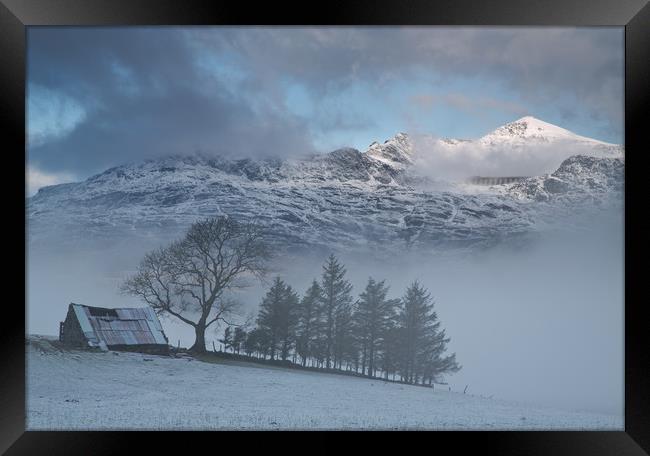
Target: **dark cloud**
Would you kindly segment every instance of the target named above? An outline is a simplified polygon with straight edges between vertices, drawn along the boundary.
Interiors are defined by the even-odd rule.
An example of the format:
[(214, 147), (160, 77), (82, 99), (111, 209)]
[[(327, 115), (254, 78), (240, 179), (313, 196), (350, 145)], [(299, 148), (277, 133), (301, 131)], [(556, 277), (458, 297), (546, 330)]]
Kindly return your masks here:
[[(286, 85), (300, 84), (316, 102), (360, 82), (369, 86), (379, 94), (393, 81), (423, 80), (432, 85), (462, 76), (491, 78), (517, 94), (524, 103), (552, 105), (568, 118), (579, 112), (620, 135), (623, 127), (623, 32), (616, 28), (526, 28), (364, 27), (286, 28), (224, 27), (154, 28), (29, 28), (28, 74), (30, 83), (61, 92), (87, 108), (85, 119), (70, 134), (30, 148), (30, 160), (48, 171), (73, 170), (83, 174), (125, 161), (168, 153), (190, 153), (196, 150), (243, 154), (310, 152), (313, 147), (312, 130), (316, 121), (319, 134), (348, 126), (351, 121), (372, 126), (373, 119), (339, 112), (321, 113), (312, 120), (293, 114), (286, 104)], [(466, 109), (504, 109), (504, 105), (486, 98), (472, 103), (457, 99), (446, 103), (462, 102)], [(510, 105), (505, 108), (518, 110), (518, 106)]]
[(411, 100), (418, 106), (424, 110), (429, 110), (437, 105), (444, 105), (471, 114), (481, 116), (487, 112), (496, 110), (510, 113), (514, 116), (523, 116), (529, 114), (529, 111), (523, 106), (517, 103), (506, 101), (484, 96), (480, 97), (470, 97), (462, 93), (451, 92), (444, 95), (424, 94), (414, 95)]
[(464, 27), (360, 27), (354, 28), (330, 27), (317, 29), (287, 28), (260, 29), (252, 28), (233, 28), (218, 32), (214, 29), (197, 29), (190, 32), (195, 39), (214, 49), (232, 48), (242, 56), (241, 60), (254, 71), (273, 78), (293, 77), (323, 91), (358, 79), (371, 80), (379, 84), (392, 77), (407, 77), (419, 68), (433, 71), (442, 77), (482, 74), (496, 76), (531, 98), (554, 97), (570, 94), (589, 104), (589, 108), (619, 121), (623, 86), (623, 29), (610, 27), (594, 28), (504, 27), (498, 28)]
[(207, 80), (196, 64), (196, 59), (181, 29), (94, 29), (90, 31), (78, 29), (53, 30), (37, 28), (29, 31), (29, 83), (52, 88), (87, 105), (86, 120), (69, 134), (30, 149), (30, 159), (41, 168), (51, 171), (72, 170), (82, 173), (95, 172), (112, 165), (161, 155), (191, 153), (196, 151), (256, 155), (271, 153), (291, 154), (309, 152), (312, 147), (305, 125), (297, 118), (261, 100), (254, 106), (216, 80)]

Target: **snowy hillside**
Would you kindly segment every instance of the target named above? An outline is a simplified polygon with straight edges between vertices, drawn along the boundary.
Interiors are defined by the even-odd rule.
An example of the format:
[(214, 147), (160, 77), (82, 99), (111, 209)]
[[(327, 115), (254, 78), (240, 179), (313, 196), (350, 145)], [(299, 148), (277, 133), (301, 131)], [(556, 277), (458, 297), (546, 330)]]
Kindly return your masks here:
[(549, 143), (563, 141), (570, 141), (594, 147), (594, 154), (604, 156), (615, 157), (622, 153), (622, 146), (607, 143), (578, 135), (570, 131), (560, 127), (543, 121), (530, 116), (526, 116), (514, 122), (507, 124), (480, 138), (477, 142), (488, 147), (493, 147), (501, 145), (526, 147), (525, 146), (535, 142), (542, 143)]
[(515, 197), (523, 199), (530, 199), (538, 201), (551, 201), (556, 198), (562, 200), (581, 200), (580, 197), (588, 198), (594, 195), (608, 195), (611, 199), (618, 198), (622, 203), (622, 196), (619, 192), (623, 190), (624, 163), (622, 159), (611, 158), (599, 158), (591, 156), (577, 155), (566, 159), (557, 170), (550, 174), (526, 179), (508, 187), (507, 192)]
[[(558, 148), (561, 165), (553, 174), (529, 179), (516, 185), (481, 188), (456, 182), (443, 182), (426, 173), (426, 155), (440, 154), (440, 148), (415, 147), (413, 139), (403, 133), (381, 144), (373, 143), (365, 153), (347, 148), (320, 155), (290, 159), (232, 159), (202, 156), (171, 157), (115, 167), (82, 182), (45, 187), (27, 201), (30, 243), (34, 246), (112, 242), (129, 238), (175, 237), (197, 218), (225, 214), (241, 219), (257, 221), (267, 227), (273, 241), (282, 249), (366, 249), (373, 246), (393, 246), (400, 250), (412, 248), (483, 247), (535, 233), (541, 217), (553, 217), (553, 207), (580, 206), (584, 200), (599, 202), (620, 199), (623, 186), (623, 157), (621, 147), (581, 137), (533, 118), (523, 118), (475, 141), (439, 140), (449, 155), (469, 150), (479, 158), (487, 150), (507, 151), (508, 156), (541, 142)], [(576, 147), (564, 148), (568, 139), (580, 145), (586, 157), (562, 163)]]
[(93, 353), (78, 351), (60, 351), (42, 337), (31, 335), (27, 349), (27, 430), (85, 430), (152, 429), (157, 430), (206, 429), (363, 429), (520, 430), (562, 429), (623, 430), (622, 417), (542, 408), (448, 391), (443, 387), (432, 389), (346, 376), (272, 368), (242, 363), (214, 364), (193, 360), (118, 352)]

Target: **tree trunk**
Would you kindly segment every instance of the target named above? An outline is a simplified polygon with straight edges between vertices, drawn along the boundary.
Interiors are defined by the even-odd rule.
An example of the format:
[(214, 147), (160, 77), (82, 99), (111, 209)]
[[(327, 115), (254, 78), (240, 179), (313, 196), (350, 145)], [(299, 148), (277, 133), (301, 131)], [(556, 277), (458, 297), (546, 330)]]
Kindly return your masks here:
[(205, 324), (198, 323), (195, 327), (195, 341), (189, 351), (195, 353), (206, 353), (205, 340)]

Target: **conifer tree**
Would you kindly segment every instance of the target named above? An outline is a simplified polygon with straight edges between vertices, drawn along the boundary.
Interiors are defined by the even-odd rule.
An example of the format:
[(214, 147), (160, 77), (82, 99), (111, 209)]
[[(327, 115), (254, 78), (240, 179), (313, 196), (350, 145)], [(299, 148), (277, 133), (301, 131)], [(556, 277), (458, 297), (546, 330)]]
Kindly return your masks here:
[(267, 358), (265, 357), (269, 349), (269, 340), (267, 334), (262, 329), (258, 327), (250, 331), (247, 336), (246, 340), (244, 344), (244, 348), (247, 355), (255, 354), (259, 357)]
[(317, 281), (313, 280), (310, 286), (301, 300), (297, 312), (297, 334), (296, 349), (302, 360), (302, 365), (305, 366), (309, 357), (313, 356), (315, 341), (317, 337), (321, 322), (320, 305), (322, 298), (322, 289)]
[(224, 331), (224, 333), (223, 338), (222, 338), (218, 340), (222, 345), (223, 343), (224, 351), (227, 351), (232, 345), (232, 334), (231, 327), (227, 326)]
[(262, 301), (258, 315), (258, 326), (262, 331), (268, 341), (268, 347), (271, 359), (275, 359), (276, 354), (279, 350), (282, 359), (286, 360), (293, 345), (295, 325), (295, 315), (298, 299), (297, 295), (290, 286), (286, 285), (278, 276)]
[(356, 303), (355, 322), (355, 330), (359, 332), (359, 339), (364, 350), (362, 365), (367, 366), (367, 376), (373, 377), (376, 369), (376, 361), (383, 347), (388, 332), (395, 318), (395, 312), (399, 301), (387, 299), (388, 289), (384, 281), (377, 282), (371, 277)]
[(234, 352), (239, 353), (245, 340), (247, 336), (247, 332), (242, 327), (236, 326), (234, 332), (232, 341), (232, 345)]
[(259, 330), (260, 329), (256, 328), (247, 333), (246, 338), (243, 344), (243, 348), (244, 352), (247, 356), (251, 356), (259, 350), (259, 336)]
[(344, 362), (346, 363), (352, 359), (352, 352), (356, 349), (354, 343), (352, 319), (352, 306), (350, 302), (342, 302), (336, 309), (334, 319), (334, 333), (332, 345), (333, 368), (341, 369)]
[[(352, 300), (351, 292), (352, 288), (351, 284), (345, 279), (346, 270), (334, 255), (330, 255), (323, 267), (321, 283), (322, 292), (321, 309), (323, 316), (323, 323), (324, 355), (326, 368), (331, 368), (331, 364), (334, 354), (335, 338), (337, 337), (336, 328), (337, 316), (341, 318), (345, 312), (345, 308), (351, 304)], [(342, 340), (342, 330), (338, 336), (339, 341)]]
[(391, 374), (393, 379), (399, 368), (400, 356), (400, 336), (401, 332), (394, 319), (390, 324), (385, 333), (382, 343), (380, 356), (381, 368), (387, 380)]
[(288, 359), (290, 353), (294, 347), (296, 338), (297, 312), (299, 301), (299, 295), (293, 290), (291, 286), (286, 285), (284, 299), (280, 311), (280, 315), (281, 315), (279, 332), (280, 338), (280, 356), (283, 361)]
[(402, 308), (398, 319), (401, 333), (400, 338), (401, 363), (400, 372), (406, 382), (417, 383), (420, 378), (423, 383), (426, 376), (433, 381), (446, 372), (455, 372), (460, 369), (455, 360), (455, 355), (441, 357), (446, 350), (446, 344), (450, 341), (445, 335), (444, 330), (440, 330), (440, 323), (434, 309), (434, 303), (429, 292), (415, 280), (407, 289), (402, 301)]

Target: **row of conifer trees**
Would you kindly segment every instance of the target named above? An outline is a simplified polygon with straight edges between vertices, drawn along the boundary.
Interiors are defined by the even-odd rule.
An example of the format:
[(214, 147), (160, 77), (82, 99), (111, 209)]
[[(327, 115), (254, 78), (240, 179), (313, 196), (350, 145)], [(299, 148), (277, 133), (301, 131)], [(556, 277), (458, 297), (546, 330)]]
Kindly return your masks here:
[(351, 371), (371, 377), (393, 378), (410, 383), (429, 384), (442, 381), (442, 375), (460, 370), (454, 354), (445, 355), (448, 339), (433, 308), (434, 304), (429, 292), (415, 280), (400, 299), (388, 299), (389, 286), (370, 277), (364, 289), (355, 300), (350, 282), (345, 278), (346, 268), (331, 254), (324, 265), (320, 282), (314, 279), (302, 297), (279, 277), (274, 280), (261, 303), (255, 327), (248, 330), (243, 327), (227, 328), (222, 343), (231, 351), (261, 358), (288, 360), (312, 367)]

